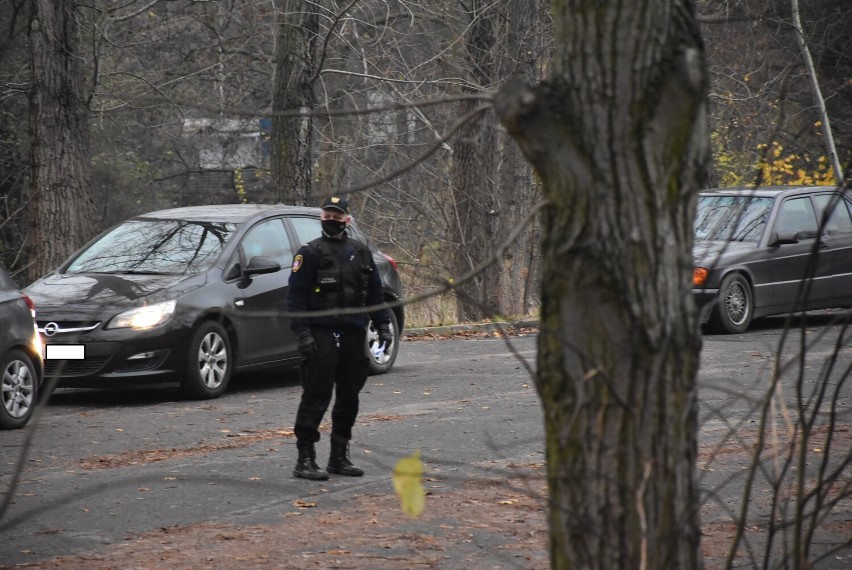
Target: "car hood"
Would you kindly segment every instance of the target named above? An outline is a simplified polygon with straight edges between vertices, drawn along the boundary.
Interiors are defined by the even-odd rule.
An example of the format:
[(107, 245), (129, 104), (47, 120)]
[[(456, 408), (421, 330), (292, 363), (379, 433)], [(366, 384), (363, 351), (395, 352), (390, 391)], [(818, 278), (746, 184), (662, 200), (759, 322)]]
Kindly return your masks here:
[(52, 274), (38, 280), (26, 288), (25, 292), (34, 300), (40, 317), (61, 312), (64, 319), (71, 319), (75, 316), (90, 316), (106, 312), (115, 313), (127, 308), (178, 298), (185, 293), (198, 287), (204, 282), (203, 276), (122, 274)]
[(744, 254), (754, 251), (757, 247), (755, 243), (751, 242), (719, 241), (697, 241), (693, 247), (693, 257), (695, 265), (705, 265), (713, 262), (717, 263), (722, 260), (729, 261), (735, 259)]

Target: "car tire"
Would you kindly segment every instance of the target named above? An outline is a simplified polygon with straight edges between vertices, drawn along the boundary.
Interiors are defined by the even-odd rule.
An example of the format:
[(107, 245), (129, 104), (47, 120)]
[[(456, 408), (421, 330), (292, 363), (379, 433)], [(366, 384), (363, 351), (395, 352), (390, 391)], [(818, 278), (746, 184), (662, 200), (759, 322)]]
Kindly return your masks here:
[(191, 339), (188, 355), (187, 366), (184, 377), (181, 381), (182, 392), (188, 397), (195, 399), (211, 399), (219, 397), (227, 388), (233, 368), (233, 356), (229, 339), (224, 327), (216, 321), (205, 321), (196, 330)]
[(752, 290), (748, 281), (742, 274), (733, 273), (726, 276), (722, 281), (710, 321), (711, 327), (715, 330), (727, 333), (744, 333), (750, 325), (754, 311)]
[(370, 375), (376, 375), (388, 373), (391, 369), (396, 359), (399, 347), (399, 342), (398, 325), (396, 317), (393, 311), (389, 311), (391, 315), (390, 327), (393, 340), (391, 347), (376, 357), (373, 352), (378, 342), (378, 332), (372, 322), (368, 325), (365, 348), (367, 355)]
[(24, 427), (33, 415), (38, 396), (38, 376), (31, 358), (23, 351), (19, 349), (12, 349), (0, 358), (0, 404), (0, 429), (18, 429)]

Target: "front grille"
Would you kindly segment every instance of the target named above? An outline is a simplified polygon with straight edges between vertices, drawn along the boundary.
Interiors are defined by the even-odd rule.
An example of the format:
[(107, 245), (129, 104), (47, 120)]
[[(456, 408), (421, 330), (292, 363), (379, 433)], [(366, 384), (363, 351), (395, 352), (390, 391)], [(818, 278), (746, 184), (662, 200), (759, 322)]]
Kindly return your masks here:
[(44, 373), (46, 378), (59, 374), (63, 377), (71, 377), (84, 376), (94, 374), (101, 370), (108, 361), (109, 357), (91, 358), (88, 357), (83, 360), (45, 360)]
[[(62, 321), (38, 320), (37, 324), (39, 331), (46, 336), (51, 337), (58, 335), (67, 338), (62, 335), (77, 334), (84, 334), (93, 330), (100, 325), (100, 321)], [(51, 334), (47, 335), (45, 329), (47, 325), (51, 325)]]

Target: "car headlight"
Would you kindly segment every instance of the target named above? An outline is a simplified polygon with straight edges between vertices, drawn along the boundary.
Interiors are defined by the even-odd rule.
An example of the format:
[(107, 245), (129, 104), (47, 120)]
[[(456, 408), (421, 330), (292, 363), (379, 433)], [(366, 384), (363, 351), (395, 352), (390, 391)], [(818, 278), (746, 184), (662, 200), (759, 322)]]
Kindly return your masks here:
[(110, 321), (106, 328), (132, 328), (138, 330), (142, 330), (152, 328), (160, 325), (166, 322), (173, 315), (177, 301), (172, 300), (155, 304), (132, 309), (119, 314)]

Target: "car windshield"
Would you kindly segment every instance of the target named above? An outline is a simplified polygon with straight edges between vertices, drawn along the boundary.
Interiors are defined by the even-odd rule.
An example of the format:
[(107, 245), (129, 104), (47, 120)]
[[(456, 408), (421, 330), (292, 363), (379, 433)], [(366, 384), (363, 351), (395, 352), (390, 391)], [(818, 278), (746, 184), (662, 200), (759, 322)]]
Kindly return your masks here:
[(150, 274), (189, 274), (201, 272), (211, 266), (215, 261), (238, 226), (232, 223), (193, 222), (172, 220), (134, 220), (120, 224), (94, 242), (68, 266), (65, 273), (127, 273)]
[(699, 196), (694, 228), (694, 241), (732, 241), (759, 242), (766, 226), (773, 203), (773, 198), (765, 197), (737, 196)]

